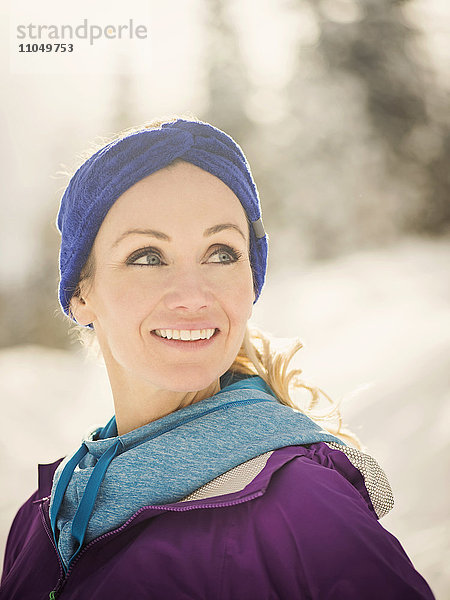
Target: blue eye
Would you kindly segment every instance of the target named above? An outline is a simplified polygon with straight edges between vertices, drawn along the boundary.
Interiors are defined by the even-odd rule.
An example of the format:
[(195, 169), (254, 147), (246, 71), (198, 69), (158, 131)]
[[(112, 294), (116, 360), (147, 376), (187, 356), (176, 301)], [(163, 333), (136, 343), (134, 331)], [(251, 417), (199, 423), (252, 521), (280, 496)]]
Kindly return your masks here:
[(131, 255), (127, 260), (127, 264), (130, 264), (142, 266), (158, 266), (164, 264), (158, 251), (154, 249), (148, 248), (144, 248)]
[(227, 246), (221, 246), (212, 253), (211, 258), (216, 258), (219, 260), (210, 260), (210, 262), (221, 264), (230, 264), (235, 262), (242, 257), (242, 253), (231, 248)]

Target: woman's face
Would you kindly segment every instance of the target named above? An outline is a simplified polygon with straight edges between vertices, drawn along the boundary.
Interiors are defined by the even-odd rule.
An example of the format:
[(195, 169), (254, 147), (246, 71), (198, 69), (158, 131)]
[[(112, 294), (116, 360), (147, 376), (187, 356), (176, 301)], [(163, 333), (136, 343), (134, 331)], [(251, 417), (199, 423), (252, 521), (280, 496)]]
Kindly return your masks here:
[(81, 303), (75, 311), (76, 319), (83, 324), (93, 323), (110, 376), (133, 389), (136, 384), (180, 392), (204, 389), (224, 373), (232, 364), (239, 350), (255, 297), (248, 249), (249, 243), (248, 225), (245, 213), (237, 197), (220, 179), (189, 163), (178, 162), (143, 179), (126, 191), (113, 205), (102, 224), (93, 246), (95, 272)]

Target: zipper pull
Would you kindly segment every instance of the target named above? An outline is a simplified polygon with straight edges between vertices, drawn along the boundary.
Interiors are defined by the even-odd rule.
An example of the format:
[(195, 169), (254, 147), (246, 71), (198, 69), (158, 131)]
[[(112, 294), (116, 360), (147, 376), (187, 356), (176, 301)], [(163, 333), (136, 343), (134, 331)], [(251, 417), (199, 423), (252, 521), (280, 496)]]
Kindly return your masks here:
[(57, 594), (56, 589), (52, 591), (51, 591), (49, 595), (49, 600), (56, 600), (57, 596)]

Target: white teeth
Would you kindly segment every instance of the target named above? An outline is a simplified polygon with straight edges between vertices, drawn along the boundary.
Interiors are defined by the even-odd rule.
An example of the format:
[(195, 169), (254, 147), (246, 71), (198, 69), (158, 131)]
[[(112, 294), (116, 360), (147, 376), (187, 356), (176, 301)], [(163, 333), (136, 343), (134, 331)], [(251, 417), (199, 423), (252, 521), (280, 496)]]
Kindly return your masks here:
[(156, 329), (154, 333), (160, 337), (171, 339), (187, 341), (195, 341), (201, 339), (210, 339), (214, 333), (216, 329), (189, 330), (180, 330), (160, 329)]

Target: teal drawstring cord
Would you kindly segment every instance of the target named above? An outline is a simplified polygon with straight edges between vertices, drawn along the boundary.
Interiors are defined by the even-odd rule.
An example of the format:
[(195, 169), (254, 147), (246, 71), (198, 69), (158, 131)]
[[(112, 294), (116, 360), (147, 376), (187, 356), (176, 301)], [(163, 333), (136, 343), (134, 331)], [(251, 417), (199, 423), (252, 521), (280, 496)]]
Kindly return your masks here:
[[(72, 524), (71, 533), (77, 543), (76, 549), (69, 562), (68, 567), (77, 554), (82, 547), (88, 525), (98, 493), (99, 489), (109, 465), (116, 455), (121, 445), (119, 437), (115, 444), (108, 449), (100, 458), (94, 468), (87, 484), (82, 498), (74, 517)], [(55, 491), (54, 500), (52, 508), (50, 522), (56, 546), (57, 546), (56, 535), (56, 524), (57, 516), (61, 506), (65, 492), (76, 467), (88, 451), (84, 442), (80, 448), (65, 466), (58, 481)]]
[(67, 463), (64, 468), (58, 481), (55, 491), (50, 519), (51, 526), (56, 542), (55, 530), (56, 532), (56, 521), (59, 510), (62, 503), (65, 492), (76, 467), (85, 455), (87, 454), (88, 450), (84, 442), (79, 449)]
[(121, 445), (120, 438), (116, 443), (107, 450), (100, 458), (95, 466), (86, 486), (85, 491), (74, 517), (71, 530), (72, 534), (78, 544), (70, 562), (73, 560), (83, 545), (85, 535), (99, 489), (109, 465), (116, 455)]

